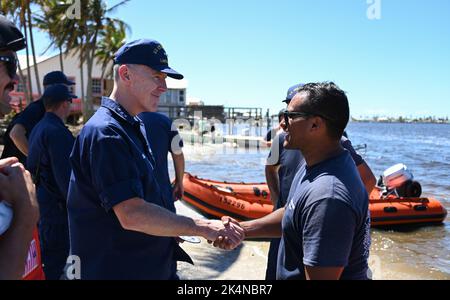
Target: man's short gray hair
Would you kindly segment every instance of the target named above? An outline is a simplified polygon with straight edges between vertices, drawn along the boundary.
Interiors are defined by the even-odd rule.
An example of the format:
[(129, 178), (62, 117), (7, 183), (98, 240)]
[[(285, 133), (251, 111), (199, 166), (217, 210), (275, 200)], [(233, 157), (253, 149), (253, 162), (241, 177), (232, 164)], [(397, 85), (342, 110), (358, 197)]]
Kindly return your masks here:
[(114, 82), (118, 82), (119, 80), (119, 69), (120, 65), (116, 64), (115, 64), (113, 68), (113, 76)]

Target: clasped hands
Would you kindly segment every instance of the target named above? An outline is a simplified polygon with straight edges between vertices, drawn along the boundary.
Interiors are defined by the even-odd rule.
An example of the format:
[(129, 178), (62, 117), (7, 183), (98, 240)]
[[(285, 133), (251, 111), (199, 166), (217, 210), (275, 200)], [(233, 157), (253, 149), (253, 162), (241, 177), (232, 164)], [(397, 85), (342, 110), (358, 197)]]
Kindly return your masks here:
[(239, 246), (245, 238), (245, 231), (238, 222), (230, 217), (225, 216), (220, 220), (211, 220), (211, 228), (213, 229), (211, 233), (211, 237), (208, 237), (208, 243), (213, 244), (213, 246), (224, 250), (232, 250)]

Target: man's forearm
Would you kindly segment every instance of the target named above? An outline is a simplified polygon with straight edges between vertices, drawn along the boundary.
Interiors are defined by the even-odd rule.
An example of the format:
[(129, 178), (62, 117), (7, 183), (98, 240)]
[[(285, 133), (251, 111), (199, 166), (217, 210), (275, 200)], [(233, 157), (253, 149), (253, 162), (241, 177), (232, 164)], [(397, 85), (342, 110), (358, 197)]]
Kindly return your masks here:
[(158, 236), (175, 237), (185, 235), (205, 236), (208, 234), (207, 229), (208, 220), (196, 220), (183, 216), (177, 215), (159, 206), (146, 202), (142, 199), (135, 198), (124, 202), (115, 207), (114, 210), (124, 229), (141, 232), (149, 235)]
[(250, 221), (242, 222), (240, 224), (244, 229), (246, 238), (274, 238), (281, 237), (282, 233), (282, 229), (281, 224), (283, 218), (284, 212), (284, 208), (281, 208), (266, 216), (262, 218)]
[(276, 166), (266, 166), (265, 170), (266, 180), (270, 193), (270, 197), (273, 205), (275, 207), (278, 200), (279, 200), (279, 196), (280, 190), (279, 184), (278, 167)]
[(12, 129), (10, 133), (10, 137), (13, 142), (18, 149), (26, 156), (28, 156), (29, 145), (28, 142), (26, 135), (26, 130), (22, 125), (18, 124), (16, 124)]
[(182, 183), (185, 170), (185, 161), (184, 154), (182, 153), (180, 154), (172, 154), (172, 158), (173, 160), (175, 173), (176, 179), (177, 182)]

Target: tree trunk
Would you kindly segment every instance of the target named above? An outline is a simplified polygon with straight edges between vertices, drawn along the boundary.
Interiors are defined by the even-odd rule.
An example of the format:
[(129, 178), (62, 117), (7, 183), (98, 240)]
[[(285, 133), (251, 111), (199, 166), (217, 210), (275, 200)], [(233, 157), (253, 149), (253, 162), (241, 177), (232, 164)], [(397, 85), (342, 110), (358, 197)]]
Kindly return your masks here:
[(63, 53), (62, 46), (59, 46), (59, 52), (60, 68), (61, 72), (65, 73), (64, 72), (63, 56)]
[[(29, 99), (29, 94), (27, 85), (27, 81), (25, 80), (24, 79), (24, 75), (20, 65), (20, 63), (18, 67), (20, 78), (20, 82), (23, 84), (24, 88), (24, 92), (26, 104), (27, 102), (28, 104), (27, 99)], [(22, 111), (23, 109), (21, 106), (20, 110)], [(22, 105), (22, 102), (19, 104)]]
[(80, 65), (80, 70), (81, 88), (82, 108), (83, 122), (86, 123), (88, 119), (87, 120), (86, 107), (87, 103), (85, 95), (84, 75), (84, 57), (83, 50), (81, 47), (79, 55)]
[(42, 95), (40, 78), (39, 75), (38, 66), (36, 60), (35, 48), (34, 44), (32, 20), (31, 15), (31, 10), (29, 6), (27, 10), (28, 20), (28, 27), (30, 35), (30, 40), (32, 53), (34, 66), (34, 70), (36, 79), (37, 90), (40, 96), (41, 95)]
[(87, 77), (88, 83), (87, 81), (86, 98), (87, 99), (86, 106), (86, 115), (87, 119), (86, 120), (90, 118), (93, 114), (93, 104), (92, 83), (92, 78), (93, 62), (93, 58), (91, 54), (88, 54), (87, 61)]
[[(27, 72), (27, 77), (29, 94), (26, 100), (27, 105), (33, 101), (33, 93), (31, 77), (31, 71), (29, 57), (29, 49), (28, 44), (27, 42), (26, 48), (26, 52)], [(26, 21), (23, 23), (23, 27), (25, 35), (25, 40), (28, 41), (28, 37)]]

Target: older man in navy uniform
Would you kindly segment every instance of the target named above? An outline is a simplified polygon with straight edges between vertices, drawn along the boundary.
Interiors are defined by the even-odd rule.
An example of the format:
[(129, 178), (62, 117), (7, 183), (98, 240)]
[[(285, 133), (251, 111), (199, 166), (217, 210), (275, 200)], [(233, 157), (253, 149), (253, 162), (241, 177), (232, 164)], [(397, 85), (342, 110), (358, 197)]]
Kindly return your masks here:
[[(29, 143), (28, 139), (33, 129), (39, 121), (43, 118), (46, 111), (42, 98), (29, 104), (24, 111), (16, 115), (9, 125), (5, 134), (4, 141), (5, 147), (1, 158), (13, 156), (18, 158), (20, 162), (25, 164), (29, 150)], [(68, 86), (74, 85), (75, 83), (69, 80), (63, 72), (59, 71), (54, 71), (45, 75), (43, 81), (44, 91), (53, 84), (64, 84)]]
[(243, 232), (240, 227), (229, 223), (224, 225), (220, 221), (200, 220), (177, 215), (170, 210), (172, 206), (162, 195), (161, 188), (156, 177), (156, 162), (146, 135), (144, 124), (135, 116), (146, 111), (156, 111), (160, 95), (166, 91), (166, 75), (179, 80), (184, 77), (169, 67), (166, 53), (161, 44), (153, 40), (138, 40), (125, 45), (115, 54), (114, 81), (114, 88), (109, 98), (103, 98), (101, 107), (87, 123), (77, 138), (70, 158), (72, 173), (69, 187), (68, 206), (71, 251), (71, 255), (78, 256), (81, 266), (81, 279), (177, 279), (174, 261), (183, 259), (190, 260), (174, 239), (179, 236), (192, 235), (201, 236), (212, 242), (223, 236), (235, 241), (243, 239)]
[(46, 89), (43, 96), (43, 103), (46, 109), (46, 114), (33, 130), (30, 136), (30, 148), (27, 165), (31, 173), (34, 174), (40, 211), (39, 229), (44, 270), (47, 279), (56, 280), (61, 277), (69, 252), (69, 244), (68, 221), (66, 204), (67, 194), (71, 171), (69, 158), (74, 142), (74, 138), (63, 122), (70, 113), (70, 104), (76, 96), (71, 94), (67, 86), (63, 84), (55, 84)]

